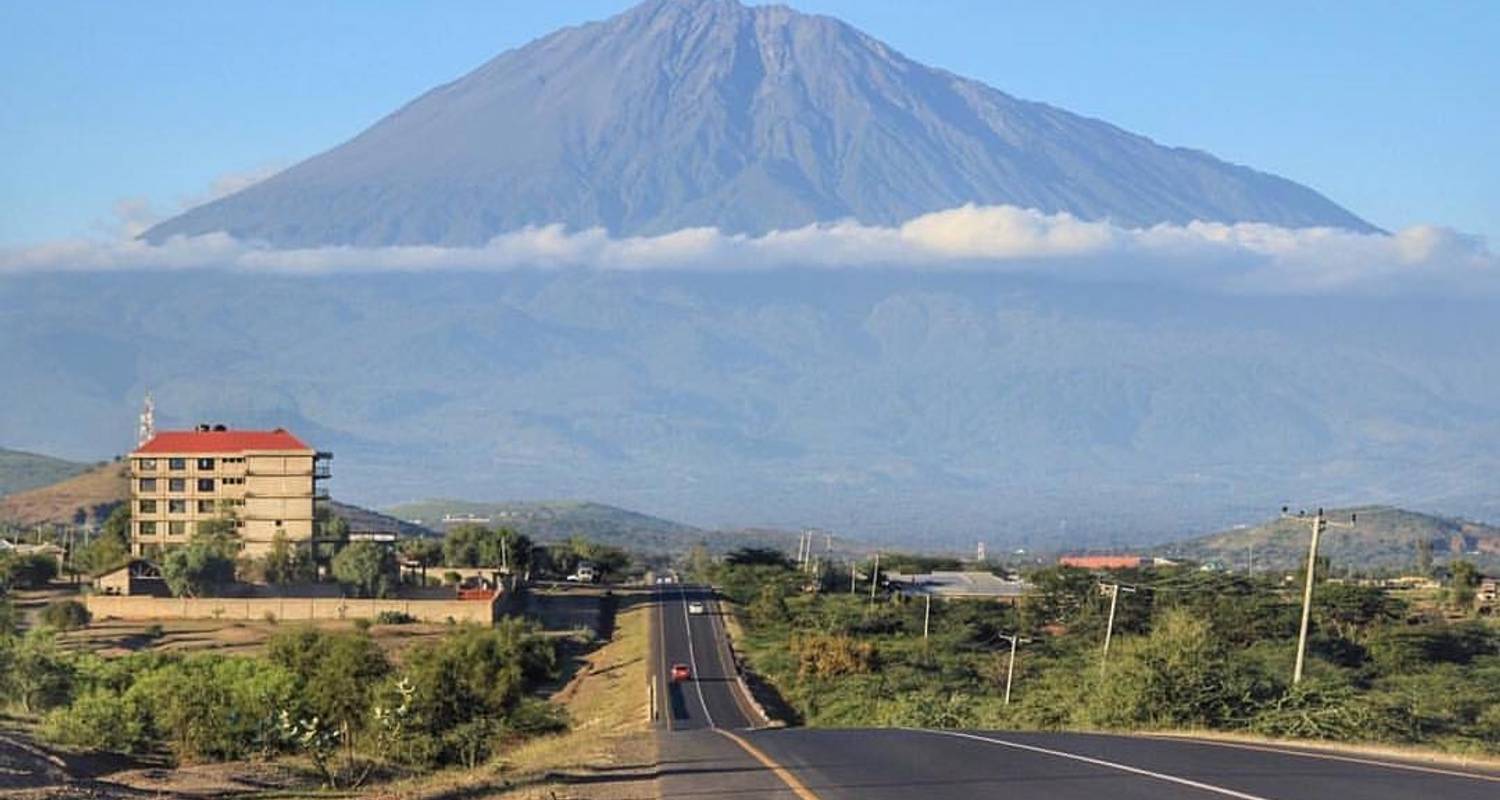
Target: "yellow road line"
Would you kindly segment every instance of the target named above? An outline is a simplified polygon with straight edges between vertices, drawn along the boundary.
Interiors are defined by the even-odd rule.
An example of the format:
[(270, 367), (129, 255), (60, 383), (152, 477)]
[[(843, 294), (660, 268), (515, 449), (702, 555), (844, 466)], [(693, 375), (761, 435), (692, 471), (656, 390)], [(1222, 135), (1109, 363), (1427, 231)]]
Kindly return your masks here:
[(1390, 761), (1308, 750), (1287, 746), (1275, 746), (1199, 738), (1146, 734), (1147, 738), (1188, 742), (1309, 758), (1344, 762), (1492, 782), (1500, 782), (1500, 775), (1488, 774), (1394, 761)]
[(769, 769), (801, 800), (820, 800), (817, 795), (809, 789), (789, 770), (771, 758), (758, 748), (742, 737), (725, 729), (714, 729), (719, 733), (734, 742), (763, 765)]

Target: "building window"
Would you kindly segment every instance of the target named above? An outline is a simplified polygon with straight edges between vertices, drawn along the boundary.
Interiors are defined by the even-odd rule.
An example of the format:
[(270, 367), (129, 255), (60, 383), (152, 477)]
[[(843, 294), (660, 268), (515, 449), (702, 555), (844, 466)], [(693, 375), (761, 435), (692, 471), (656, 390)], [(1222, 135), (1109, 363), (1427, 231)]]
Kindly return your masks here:
[(168, 513), (175, 514), (179, 514), (186, 513), (187, 507), (186, 501), (173, 499), (168, 501)]
[(180, 458), (169, 459), (168, 468), (173, 471), (181, 471), (186, 469), (186, 459)]
[(197, 468), (200, 470), (214, 470), (215, 462), (213, 458), (199, 458), (197, 461)]
[(186, 523), (181, 521), (173, 521), (168, 523), (168, 536), (181, 536), (186, 534)]
[(215, 510), (215, 503), (211, 500), (199, 500), (197, 503), (197, 511), (201, 514), (212, 514)]
[(181, 492), (185, 491), (185, 479), (175, 478), (169, 480), (168, 490), (171, 492)]
[(275, 520), (275, 528), (279, 528), (283, 527), (283, 521), (281, 520)]
[(137, 467), (139, 471), (146, 472), (154, 472), (156, 469), (156, 459), (137, 459)]
[(157, 531), (157, 524), (153, 521), (143, 521), (138, 524), (138, 533), (142, 536), (154, 536)]
[(220, 481), (222, 485), (242, 485), (246, 482), (244, 478), (222, 478)]
[(201, 478), (197, 480), (197, 490), (200, 492), (213, 492), (215, 487), (215, 481), (211, 478)]
[(139, 503), (139, 511), (148, 514), (157, 512), (157, 504), (155, 500), (141, 500)]
[(155, 478), (144, 478), (139, 481), (140, 492), (155, 492), (157, 489), (157, 482)]

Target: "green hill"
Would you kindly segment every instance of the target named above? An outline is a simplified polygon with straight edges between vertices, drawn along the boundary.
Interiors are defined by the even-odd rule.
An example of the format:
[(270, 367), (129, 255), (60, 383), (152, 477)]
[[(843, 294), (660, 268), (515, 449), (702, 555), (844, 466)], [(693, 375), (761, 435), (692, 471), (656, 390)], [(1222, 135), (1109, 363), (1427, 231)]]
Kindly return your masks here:
[[(1437, 516), (1385, 506), (1369, 506), (1328, 511), (1330, 521), (1345, 524), (1353, 514), (1358, 518), (1353, 528), (1330, 527), (1320, 543), (1320, 554), (1330, 558), (1336, 571), (1348, 567), (1363, 571), (1410, 571), (1417, 565), (1422, 542), (1429, 543), (1434, 563), (1438, 564), (1457, 559), (1468, 559), (1491, 571), (1500, 569), (1500, 528), (1461, 519)], [(1217, 562), (1236, 570), (1244, 570), (1252, 557), (1256, 571), (1295, 569), (1304, 562), (1308, 546), (1310, 526), (1305, 522), (1289, 519), (1275, 519), (1258, 525), (1243, 527), (1158, 547), (1155, 552), (1164, 557)]]
[(0, 497), (57, 483), (88, 470), (90, 465), (73, 462), (37, 454), (0, 448)]

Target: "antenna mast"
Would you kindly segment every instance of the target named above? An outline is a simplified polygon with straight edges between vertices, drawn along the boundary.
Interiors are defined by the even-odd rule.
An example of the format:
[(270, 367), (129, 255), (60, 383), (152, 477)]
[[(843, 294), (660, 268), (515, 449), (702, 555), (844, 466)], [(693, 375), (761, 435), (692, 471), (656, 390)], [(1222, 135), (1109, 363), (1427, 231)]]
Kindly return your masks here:
[(138, 447), (143, 445), (155, 436), (155, 404), (153, 395), (149, 391), (145, 394), (142, 412), (139, 417), (138, 430)]

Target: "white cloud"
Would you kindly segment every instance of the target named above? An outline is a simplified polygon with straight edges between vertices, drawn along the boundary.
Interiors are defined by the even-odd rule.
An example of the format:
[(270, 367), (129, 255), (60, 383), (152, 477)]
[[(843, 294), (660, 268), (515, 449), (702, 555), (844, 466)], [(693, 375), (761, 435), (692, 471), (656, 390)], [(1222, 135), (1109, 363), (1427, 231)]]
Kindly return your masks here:
[[(712, 228), (686, 229), (659, 236), (612, 238), (599, 228), (569, 233), (561, 226), (531, 228), (499, 236), (482, 247), (329, 247), (282, 250), (247, 244), (221, 234), (174, 239), (155, 247), (133, 239), (112, 242), (66, 241), (0, 251), (0, 272), (129, 270), (214, 268), (288, 274), (583, 267), (611, 270), (750, 270), (786, 267), (955, 269), (1056, 275), (1073, 279), (1157, 282), (1230, 292), (1263, 294), (1449, 292), (1493, 292), (1500, 287), (1500, 262), (1482, 239), (1437, 226), (1413, 227), (1391, 235), (1354, 233), (1330, 228), (1290, 229), (1255, 223), (1229, 224), (1198, 222), (1133, 229), (1007, 206), (966, 206), (918, 217), (894, 228), (839, 222), (753, 236), (726, 234)], [(121, 220), (149, 216), (139, 205), (122, 205)]]

